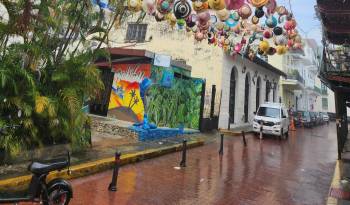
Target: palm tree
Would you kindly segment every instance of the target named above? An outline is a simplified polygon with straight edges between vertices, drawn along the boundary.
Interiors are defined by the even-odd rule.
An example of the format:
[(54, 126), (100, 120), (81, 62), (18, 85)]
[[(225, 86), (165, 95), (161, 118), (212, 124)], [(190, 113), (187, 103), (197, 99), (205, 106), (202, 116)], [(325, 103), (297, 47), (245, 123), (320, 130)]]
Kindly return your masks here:
[[(90, 0), (67, 0), (63, 1), (51, 0), (32, 1), (26, 0), (0, 0), (1, 4), (6, 8), (9, 18), (0, 20), (0, 127), (6, 126), (11, 128), (0, 135), (0, 149), (13, 154), (18, 153), (22, 149), (63, 142), (71, 143), (75, 146), (80, 147), (88, 142), (85, 136), (81, 136), (84, 131), (84, 126), (88, 118), (81, 109), (85, 98), (93, 98), (103, 86), (98, 70), (91, 64), (94, 60), (102, 55), (108, 57), (100, 48), (108, 45), (108, 35), (114, 24), (120, 24), (128, 14), (124, 5), (124, 0), (118, 0), (110, 1), (110, 17), (106, 18), (106, 9), (92, 4)], [(91, 49), (93, 43), (97, 45), (95, 49)]]

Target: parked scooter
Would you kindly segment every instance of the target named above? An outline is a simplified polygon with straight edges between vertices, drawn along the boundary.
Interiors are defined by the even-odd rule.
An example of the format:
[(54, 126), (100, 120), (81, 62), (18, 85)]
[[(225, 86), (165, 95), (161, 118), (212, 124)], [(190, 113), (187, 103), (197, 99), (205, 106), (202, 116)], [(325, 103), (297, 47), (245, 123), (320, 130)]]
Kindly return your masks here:
[(19, 198), (10, 198), (4, 199), (0, 198), (0, 204), (10, 203), (17, 204), (21, 202), (36, 202), (45, 205), (69, 205), (70, 200), (73, 196), (73, 191), (71, 186), (69, 182), (63, 179), (58, 178), (51, 180), (48, 184), (46, 181), (48, 174), (53, 171), (60, 171), (66, 168), (69, 175), (70, 173), (70, 154), (68, 151), (67, 155), (67, 159), (60, 159), (52, 160), (52, 162), (48, 163), (33, 162), (28, 166), (28, 170), (32, 173), (32, 178), (28, 189), (28, 193), (27, 197)]

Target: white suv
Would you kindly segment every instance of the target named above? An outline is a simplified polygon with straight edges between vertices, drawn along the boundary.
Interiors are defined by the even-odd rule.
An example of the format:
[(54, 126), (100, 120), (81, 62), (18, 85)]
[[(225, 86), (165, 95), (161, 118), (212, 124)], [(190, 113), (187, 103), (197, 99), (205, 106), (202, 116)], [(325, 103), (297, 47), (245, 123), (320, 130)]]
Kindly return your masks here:
[(270, 103), (266, 102), (268, 103), (261, 104), (257, 112), (255, 115), (253, 122), (253, 131), (256, 133), (260, 133), (261, 127), (261, 123), (262, 125), (262, 133), (271, 135), (280, 136), (284, 135), (288, 136), (289, 130), (289, 120), (288, 113), (286, 109), (283, 105), (284, 104), (276, 103)]

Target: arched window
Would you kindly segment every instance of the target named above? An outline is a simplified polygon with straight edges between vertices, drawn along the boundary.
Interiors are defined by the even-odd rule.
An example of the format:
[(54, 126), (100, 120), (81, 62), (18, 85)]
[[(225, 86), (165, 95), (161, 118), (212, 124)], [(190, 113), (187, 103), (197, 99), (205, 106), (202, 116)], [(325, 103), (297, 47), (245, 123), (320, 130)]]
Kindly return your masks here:
[(265, 95), (266, 93), (265, 97), (265, 101), (268, 102), (269, 101), (270, 87), (270, 83), (268, 79), (266, 82), (266, 91)]
[(249, 100), (250, 92), (250, 74), (248, 73), (246, 74), (245, 83), (245, 90), (244, 107), (244, 122), (248, 122), (249, 110), (249, 102), (250, 98)]
[(256, 109), (257, 111), (260, 105), (260, 98), (261, 84), (261, 79), (259, 76), (257, 80), (256, 93)]
[(237, 68), (233, 67), (231, 72), (230, 83), (230, 87), (229, 104), (229, 123), (234, 123), (235, 106), (235, 102), (236, 84), (236, 69)]

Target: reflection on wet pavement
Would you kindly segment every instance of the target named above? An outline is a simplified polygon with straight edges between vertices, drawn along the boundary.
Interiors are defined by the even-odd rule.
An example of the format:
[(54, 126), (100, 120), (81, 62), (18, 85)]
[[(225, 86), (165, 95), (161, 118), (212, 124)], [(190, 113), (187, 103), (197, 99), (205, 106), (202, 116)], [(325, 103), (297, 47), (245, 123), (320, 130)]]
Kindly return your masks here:
[(218, 143), (209, 144), (202, 147), (189, 150), (186, 168), (179, 170), (173, 168), (179, 165), (181, 153), (176, 153), (130, 165), (121, 168), (118, 180), (118, 191), (114, 193), (106, 191), (111, 179), (111, 171), (72, 181), (74, 192), (74, 197), (71, 204), (76, 205), (108, 205), (115, 204), (144, 205), (171, 205), (180, 204), (186, 205), (199, 204), (238, 205), (263, 204), (270, 205), (281, 204), (285, 205), (324, 204), (327, 196), (336, 159), (336, 136), (334, 124), (312, 129), (299, 130), (295, 133), (292, 133), (287, 141), (281, 141), (271, 138), (266, 138), (261, 141), (251, 135), (247, 135), (248, 145), (245, 149), (240, 138), (234, 137), (225, 138), (224, 154), (221, 158), (218, 154)]

